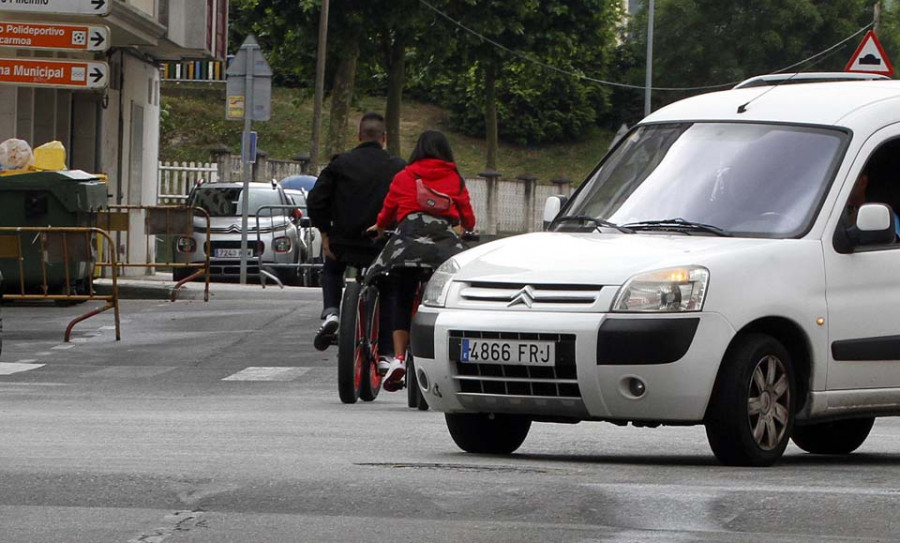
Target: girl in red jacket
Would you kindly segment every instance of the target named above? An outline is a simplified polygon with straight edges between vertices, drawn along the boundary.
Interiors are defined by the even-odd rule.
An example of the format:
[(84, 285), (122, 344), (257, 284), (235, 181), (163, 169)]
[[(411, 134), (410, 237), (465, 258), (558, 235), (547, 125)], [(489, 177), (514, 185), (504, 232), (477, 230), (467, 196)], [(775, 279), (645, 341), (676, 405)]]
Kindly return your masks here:
[(385, 295), (383, 299), (393, 318), (394, 357), (381, 357), (378, 370), (384, 374), (383, 388), (391, 392), (402, 388), (406, 371), (405, 360), (408, 345), (412, 307), (423, 268), (433, 270), (450, 257), (466, 249), (455, 230), (472, 230), (475, 225), (475, 218), (465, 183), (456, 166), (448, 140), (440, 131), (426, 130), (420, 136), (406, 168), (395, 175), (376, 223), (367, 230), (383, 236), (385, 228), (397, 225), (396, 231), (367, 273), (366, 281), (373, 280), (384, 274), (388, 274), (388, 280), (382, 282)]

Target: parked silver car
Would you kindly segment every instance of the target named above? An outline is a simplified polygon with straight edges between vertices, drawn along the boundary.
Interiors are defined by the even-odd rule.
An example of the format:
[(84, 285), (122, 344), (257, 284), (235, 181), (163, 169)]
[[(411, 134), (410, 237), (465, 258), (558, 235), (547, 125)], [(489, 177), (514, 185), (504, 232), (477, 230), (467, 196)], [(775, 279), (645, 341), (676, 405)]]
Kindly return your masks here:
[(307, 212), (307, 191), (302, 189), (289, 189), (285, 188), (284, 191), (300, 211), (299, 232), (302, 241), (307, 250), (304, 254), (305, 258), (301, 258), (301, 273), (304, 286), (319, 286), (319, 277), (324, 261), (322, 250), (321, 235), (317, 228), (312, 227)]
[[(259, 277), (261, 267), (264, 273), (275, 275), (285, 284), (299, 284), (301, 279), (299, 263), (305, 259), (306, 247), (300, 234), (299, 215), (292, 201), (277, 184), (253, 182), (249, 188), (248, 246), (248, 276)], [(242, 218), (241, 214), (244, 195), (243, 183), (210, 183), (199, 185), (192, 190), (188, 199), (188, 205), (206, 210), (210, 217), (210, 273), (212, 278), (238, 278), (240, 274)], [(202, 263), (205, 259), (206, 235), (205, 219), (195, 217), (193, 235), (179, 237), (174, 248), (174, 261), (182, 263)], [(181, 280), (196, 270), (189, 268), (174, 268), (173, 275), (174, 280)]]

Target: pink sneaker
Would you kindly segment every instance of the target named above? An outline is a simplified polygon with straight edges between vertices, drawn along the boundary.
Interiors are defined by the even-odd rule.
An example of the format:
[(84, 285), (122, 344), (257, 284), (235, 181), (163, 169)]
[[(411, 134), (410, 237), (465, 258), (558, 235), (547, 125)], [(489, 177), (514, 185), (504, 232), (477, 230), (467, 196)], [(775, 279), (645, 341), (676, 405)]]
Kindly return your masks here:
[(382, 380), (382, 387), (389, 392), (393, 392), (402, 389), (405, 383), (405, 359), (395, 357), (390, 361), (388, 369)]

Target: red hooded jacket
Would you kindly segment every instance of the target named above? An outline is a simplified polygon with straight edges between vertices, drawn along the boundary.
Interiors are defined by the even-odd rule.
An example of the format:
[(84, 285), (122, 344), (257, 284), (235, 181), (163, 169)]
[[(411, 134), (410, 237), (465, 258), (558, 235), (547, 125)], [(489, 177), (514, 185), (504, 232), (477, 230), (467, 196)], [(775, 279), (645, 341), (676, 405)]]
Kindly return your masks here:
[(414, 162), (395, 175), (376, 222), (378, 228), (386, 228), (401, 221), (411, 212), (426, 211), (418, 203), (416, 181), (416, 174), (422, 179), (425, 185), (434, 190), (449, 195), (454, 203), (448, 210), (440, 215), (460, 224), (464, 230), (472, 230), (475, 225), (475, 218), (468, 192), (458, 172), (455, 163), (432, 158), (428, 158)]

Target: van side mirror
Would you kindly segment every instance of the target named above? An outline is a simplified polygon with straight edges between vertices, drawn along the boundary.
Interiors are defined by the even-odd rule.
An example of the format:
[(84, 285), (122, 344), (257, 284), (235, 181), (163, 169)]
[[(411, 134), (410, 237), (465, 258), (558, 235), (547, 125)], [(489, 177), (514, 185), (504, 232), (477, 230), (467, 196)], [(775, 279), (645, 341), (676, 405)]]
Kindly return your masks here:
[(855, 248), (860, 246), (889, 244), (895, 242), (895, 217), (889, 206), (879, 203), (869, 203), (861, 206), (858, 210), (855, 224), (845, 229), (839, 229), (835, 236), (835, 246), (839, 253), (852, 253)]
[(561, 195), (549, 196), (545, 202), (543, 214), (543, 230), (547, 230), (552, 221), (559, 215), (560, 211), (565, 205), (568, 199), (567, 197)]

